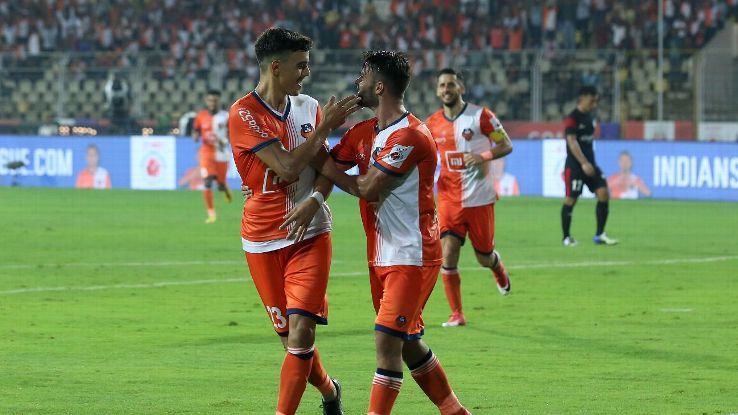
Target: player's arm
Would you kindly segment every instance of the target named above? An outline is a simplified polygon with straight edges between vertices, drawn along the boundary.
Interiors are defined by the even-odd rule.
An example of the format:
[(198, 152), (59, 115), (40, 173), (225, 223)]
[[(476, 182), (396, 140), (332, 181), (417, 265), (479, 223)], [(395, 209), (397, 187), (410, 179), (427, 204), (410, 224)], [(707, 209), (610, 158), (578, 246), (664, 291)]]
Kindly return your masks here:
[(490, 149), (481, 153), (469, 153), (465, 154), (465, 164), (472, 166), (504, 157), (512, 152), (513, 148), (512, 141), (500, 122), (492, 112), (488, 109), (484, 108), (480, 121), (480, 127), (483, 134), (487, 135), (491, 144)]
[(587, 160), (582, 151), (580, 147), (575, 134), (567, 134), (566, 139), (567, 145), (570, 150), (572, 154), (580, 164), (584, 173), (589, 176), (593, 176), (595, 172), (593, 167), (591, 163)]
[(577, 122), (573, 117), (569, 116), (564, 120), (565, 128), (565, 134), (567, 146), (572, 154), (582, 167), (582, 169), (586, 175), (593, 176), (595, 172), (591, 163), (586, 159), (576, 138), (576, 128)]
[(392, 134), (388, 139), (384, 148), (377, 153), (367, 173), (355, 178), (359, 197), (370, 202), (380, 201), (381, 195), (396, 185), (396, 181), (401, 178), (409, 171), (416, 166), (422, 154), (429, 150), (425, 145), (430, 138), (424, 136), (416, 131), (404, 131)]
[(256, 152), (256, 156), (270, 168), (282, 179), (289, 182), (295, 181), (303, 170), (315, 159), (315, 164), (321, 167), (329, 158), (327, 151), (324, 146), (325, 141), (330, 133), (343, 124), (348, 116), (359, 108), (357, 104), (359, 99), (355, 96), (349, 96), (337, 102), (333, 96), (322, 111), (323, 117), (314, 134), (301, 145), (290, 151), (286, 150), (277, 138)]

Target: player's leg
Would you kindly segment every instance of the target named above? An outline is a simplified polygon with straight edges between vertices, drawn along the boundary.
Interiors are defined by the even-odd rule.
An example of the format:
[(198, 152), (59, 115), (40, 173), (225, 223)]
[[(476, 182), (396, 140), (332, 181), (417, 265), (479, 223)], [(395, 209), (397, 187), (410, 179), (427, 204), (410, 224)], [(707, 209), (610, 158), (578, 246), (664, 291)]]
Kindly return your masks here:
[[(412, 302), (417, 302), (418, 285), (411, 287), (409, 281), (413, 277), (412, 268), (419, 267), (396, 266), (394, 267), (376, 267), (370, 268), (373, 300), (377, 307), (377, 316), (375, 322), (375, 340), (377, 367), (373, 380), (368, 411), (369, 415), (383, 415), (391, 413), (395, 401), (400, 391), (403, 380), (403, 368), (402, 349), (403, 343), (407, 336), (407, 329), (413, 318)], [(437, 278), (438, 269), (435, 269), (434, 282)]]
[(499, 252), (495, 250), (495, 204), (480, 206), (466, 209), (467, 222), (469, 225), (469, 237), (475, 252), (478, 263), (483, 266), (490, 269), (499, 291), (503, 295), (508, 295), (511, 289), (511, 284), (508, 272), (506, 270), (500, 256)]
[(439, 224), (441, 231), (441, 239), (443, 259), (441, 271), (446, 297), (451, 310), (451, 314), (448, 321), (443, 323), (443, 327), (451, 327), (462, 326), (466, 324), (462, 308), (461, 289), (461, 279), (458, 264), (460, 249), (463, 244), (466, 233), (466, 227), (463, 221), (463, 209), (458, 205), (441, 202), (439, 206)]
[(597, 226), (595, 235), (593, 239), (594, 244), (615, 245), (618, 241), (607, 236), (605, 232), (605, 227), (609, 213), (609, 192), (606, 181), (602, 175), (601, 169), (597, 166), (595, 176), (588, 181), (587, 185), (595, 194), (597, 198), (596, 211), (596, 220)]
[[(281, 337), (285, 350), (289, 350), (290, 345), (288, 341), (289, 329), (296, 323), (288, 321), (284, 274), (284, 268), (286, 264), (286, 256), (283, 249), (271, 252), (263, 253), (246, 253), (246, 258), (252, 279), (265, 307), (274, 329)], [(277, 405), (278, 413), (291, 413), (283, 411), (285, 406), (281, 399), (282, 388), (282, 379), (280, 379), (280, 397)], [(287, 352), (285, 362), (290, 355)], [(287, 376), (283, 373), (281, 377)], [(283, 362), (283, 372), (285, 368)]]
[(224, 196), (227, 203), (232, 203), (232, 195), (230, 190), (228, 187), (226, 179), (227, 175), (228, 166), (228, 162), (216, 162), (216, 177), (218, 188), (218, 190), (224, 193)]
[(205, 222), (209, 224), (216, 222), (216, 213), (214, 205), (212, 188), (216, 180), (216, 163), (213, 155), (201, 151), (198, 156), (199, 160), (201, 177), (203, 178), (204, 187), (203, 196), (206, 206), (208, 217)]
[(403, 348), (403, 359), (411, 373), (413, 379), (429, 398), (439, 409), (441, 414), (458, 415), (465, 415), (469, 413), (463, 406), (453, 391), (444, 369), (436, 355), (432, 351), (422, 339), (405, 341)]
[[(323, 396), (324, 414), (342, 414), (339, 384), (327, 374), (315, 346), (315, 324), (327, 324), (327, 305), (326, 291), (332, 251), (330, 233), (325, 233), (291, 246), (285, 272), (285, 290), (287, 298), (287, 314), (290, 320), (290, 334), (288, 338), (288, 357), (291, 362), (285, 361), (290, 371), (283, 376), (285, 393), (280, 392), (280, 397), (288, 401), (294, 401), (298, 404), (306, 385), (306, 381), (316, 387)], [(289, 357), (289, 353), (310, 361), (310, 365), (306, 371), (304, 366)], [(292, 326), (293, 319), (297, 324), (293, 330)]]
[(572, 239), (570, 232), (573, 210), (578, 198), (581, 194), (583, 183), (582, 173), (577, 170), (567, 166), (565, 169), (564, 176), (566, 196), (561, 209), (561, 220), (563, 235), (563, 242), (564, 246), (576, 246), (577, 242), (573, 237)]
[(410, 370), (413, 379), (430, 399), (439, 409), (441, 414), (463, 415), (468, 413), (463, 407), (453, 392), (444, 370), (438, 359), (425, 342), (421, 339), (424, 329), (424, 324), (422, 316), (422, 311), (432, 291), (435, 284), (436, 267), (415, 267), (421, 272), (413, 278), (412, 283), (418, 293), (415, 302), (411, 299), (406, 301), (416, 308), (414, 312), (408, 309), (402, 313), (416, 315), (413, 321), (409, 321), (407, 335), (402, 351), (403, 360)]

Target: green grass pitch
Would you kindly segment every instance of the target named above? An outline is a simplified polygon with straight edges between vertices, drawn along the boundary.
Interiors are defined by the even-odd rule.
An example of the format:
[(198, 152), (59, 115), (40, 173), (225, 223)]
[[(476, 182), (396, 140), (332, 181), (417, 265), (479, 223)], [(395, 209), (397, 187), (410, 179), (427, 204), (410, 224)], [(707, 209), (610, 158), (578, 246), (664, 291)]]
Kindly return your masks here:
[[(0, 188), (0, 414), (273, 414), (283, 352), (248, 276), (239, 241), (240, 206), (216, 200), (220, 219), (208, 226), (199, 192), (154, 192)], [(608, 232), (622, 241), (615, 247), (594, 246), (590, 241), (594, 227), (594, 201), (583, 199), (574, 211), (573, 233), (581, 244), (572, 250), (560, 246), (559, 199), (505, 198), (497, 206), (497, 245), (512, 275), (512, 295), (500, 297), (488, 272), (476, 266), (468, 243), (461, 255), (462, 284), (468, 327), (441, 329), (448, 312), (440, 281), (426, 308), (426, 340), (441, 360), (461, 401), (475, 414), (738, 414), (738, 204), (661, 201), (612, 201)], [(330, 198), (335, 221), (333, 273), (329, 287), (331, 325), (319, 328), (317, 341), (329, 373), (343, 381), (346, 414), (365, 414), (374, 369), (373, 316), (366, 273), (365, 244), (356, 201), (343, 194)], [(419, 415), (438, 413), (405, 371), (405, 382), (393, 413)], [(320, 414), (319, 394), (308, 385), (299, 414)]]

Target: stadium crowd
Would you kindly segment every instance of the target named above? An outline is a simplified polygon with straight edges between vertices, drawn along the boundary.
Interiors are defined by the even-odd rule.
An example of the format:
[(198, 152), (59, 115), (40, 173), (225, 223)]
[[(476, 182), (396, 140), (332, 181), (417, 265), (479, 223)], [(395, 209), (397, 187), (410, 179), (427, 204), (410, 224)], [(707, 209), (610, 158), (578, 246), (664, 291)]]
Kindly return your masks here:
[[(489, 49), (514, 51), (526, 48), (603, 48), (626, 49), (655, 48), (657, 41), (657, 0), (505, 0), (501, 1), (425, 0), (388, 0), (379, 5), (379, 0), (352, 1), (324, 0), (319, 1), (289, 0), (274, 2), (259, 0), (228, 0), (204, 3), (192, 0), (84, 1), (0, 0), (0, 52), (9, 52), (15, 62), (33, 61), (36, 56), (47, 51), (110, 52), (97, 54), (95, 66), (124, 67), (133, 64), (139, 51), (159, 51), (166, 55), (162, 66), (169, 67), (180, 61), (200, 70), (210, 66), (214, 50), (227, 50), (230, 68), (243, 68), (253, 60), (251, 46), (257, 34), (274, 24), (290, 27), (312, 36), (321, 48), (366, 49), (459, 49), (463, 51)], [(729, 19), (738, 18), (738, 0), (664, 0), (667, 48), (699, 48)]]

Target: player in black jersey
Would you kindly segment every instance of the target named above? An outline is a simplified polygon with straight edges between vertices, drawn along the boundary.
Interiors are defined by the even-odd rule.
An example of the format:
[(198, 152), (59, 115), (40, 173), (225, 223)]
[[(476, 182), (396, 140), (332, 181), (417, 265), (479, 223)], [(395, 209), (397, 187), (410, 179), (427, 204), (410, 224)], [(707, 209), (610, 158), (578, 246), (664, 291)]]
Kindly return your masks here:
[(565, 133), (567, 145), (567, 153), (564, 177), (566, 188), (566, 198), (561, 210), (561, 216), (563, 232), (563, 245), (568, 246), (574, 246), (578, 243), (569, 235), (573, 209), (584, 185), (597, 196), (596, 214), (597, 222), (597, 229), (592, 241), (596, 244), (615, 245), (618, 241), (607, 236), (604, 231), (609, 209), (609, 194), (606, 181), (595, 161), (593, 149), (593, 141), (596, 123), (590, 112), (596, 108), (598, 100), (598, 93), (595, 87), (585, 86), (579, 90), (577, 107), (565, 120)]

